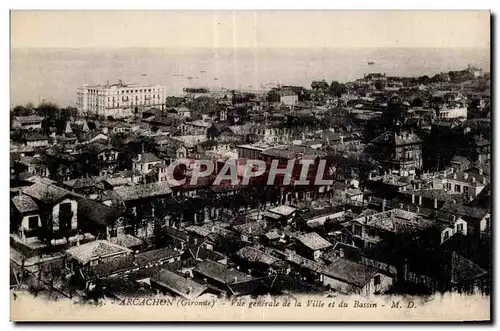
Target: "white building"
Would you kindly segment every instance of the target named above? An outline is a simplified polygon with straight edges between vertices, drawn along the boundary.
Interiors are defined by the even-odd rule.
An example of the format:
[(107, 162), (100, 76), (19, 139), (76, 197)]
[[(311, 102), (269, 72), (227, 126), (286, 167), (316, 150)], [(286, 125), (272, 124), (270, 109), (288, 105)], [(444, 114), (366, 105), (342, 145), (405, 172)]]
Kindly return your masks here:
[(166, 94), (166, 86), (154, 85), (146, 85), (124, 84), (120, 79), (118, 84), (111, 84), (93, 86), (85, 85), (77, 89), (77, 109), (82, 114), (93, 114), (105, 117), (111, 116), (115, 118), (130, 116), (146, 108), (155, 107), (162, 108), (165, 106)]
[(463, 106), (458, 106), (454, 107), (441, 109), (439, 111), (439, 118), (442, 119), (463, 118), (467, 118), (467, 107)]

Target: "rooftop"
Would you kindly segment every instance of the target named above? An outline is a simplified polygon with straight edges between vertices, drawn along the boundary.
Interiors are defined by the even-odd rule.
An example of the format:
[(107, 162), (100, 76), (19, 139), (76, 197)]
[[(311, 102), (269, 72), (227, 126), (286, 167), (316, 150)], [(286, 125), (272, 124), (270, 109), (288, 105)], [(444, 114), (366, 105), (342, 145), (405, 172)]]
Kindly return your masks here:
[(149, 198), (171, 194), (173, 192), (170, 188), (166, 183), (162, 182), (154, 182), (156, 183), (142, 184), (131, 186), (124, 186), (116, 187), (114, 190), (122, 200), (127, 201), (143, 199)]
[(165, 269), (161, 269), (159, 273), (151, 278), (150, 281), (159, 285), (166, 288), (172, 292), (180, 296), (190, 300), (193, 300), (200, 296), (204, 291), (208, 289), (207, 287), (198, 283), (191, 279), (181, 276), (174, 272)]
[(14, 205), (20, 213), (36, 212), (39, 209), (38, 206), (29, 196), (22, 195), (20, 196), (16, 196), (12, 198), (12, 201)]
[(349, 260), (345, 258), (340, 258), (331, 264), (331, 265), (324, 269), (323, 274), (327, 276), (331, 277), (358, 287), (364, 287), (371, 279), (377, 272), (377, 269)]
[(332, 246), (332, 243), (323, 238), (318, 234), (315, 232), (309, 232), (311, 233), (302, 234), (297, 236), (296, 238), (303, 244), (309, 248), (313, 250), (315, 250), (324, 249)]
[(72, 247), (65, 251), (67, 254), (81, 263), (85, 266), (90, 260), (106, 256), (119, 254), (122, 253), (129, 253), (133, 252), (130, 249), (117, 245), (105, 240), (98, 240)]

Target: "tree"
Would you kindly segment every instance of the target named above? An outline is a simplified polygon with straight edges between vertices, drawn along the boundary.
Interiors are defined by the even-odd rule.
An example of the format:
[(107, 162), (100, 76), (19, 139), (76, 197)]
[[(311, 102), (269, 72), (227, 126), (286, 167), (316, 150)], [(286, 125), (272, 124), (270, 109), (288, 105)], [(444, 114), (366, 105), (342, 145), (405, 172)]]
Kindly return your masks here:
[(328, 83), (324, 80), (320, 81), (313, 81), (311, 84), (311, 89), (316, 92), (324, 92), (328, 91), (329, 87)]

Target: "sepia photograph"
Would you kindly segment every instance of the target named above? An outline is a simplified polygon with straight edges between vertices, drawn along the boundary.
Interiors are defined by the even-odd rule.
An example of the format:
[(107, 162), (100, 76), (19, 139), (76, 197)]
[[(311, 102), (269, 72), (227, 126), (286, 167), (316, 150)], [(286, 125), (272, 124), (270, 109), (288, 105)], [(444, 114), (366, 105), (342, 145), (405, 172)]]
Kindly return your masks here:
[(486, 10), (467, 11), (205, 10), (106, 10), (11, 10), (10, 15), (10, 201), (10, 321), (311, 321), (491, 321), (492, 266), (491, 75), (491, 13)]

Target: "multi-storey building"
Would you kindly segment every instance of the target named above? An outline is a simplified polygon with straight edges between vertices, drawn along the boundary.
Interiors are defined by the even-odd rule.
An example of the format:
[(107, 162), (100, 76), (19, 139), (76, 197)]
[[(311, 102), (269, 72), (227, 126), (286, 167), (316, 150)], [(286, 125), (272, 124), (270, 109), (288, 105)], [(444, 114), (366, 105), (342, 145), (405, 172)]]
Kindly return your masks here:
[(166, 86), (154, 85), (146, 85), (124, 84), (120, 79), (117, 84), (110, 84), (93, 86), (85, 85), (77, 89), (77, 108), (80, 113), (85, 114), (91, 114), (106, 117), (110, 116), (116, 118), (129, 116), (139, 112), (146, 108), (157, 107), (161, 108), (165, 107), (166, 95)]
[(375, 158), (382, 163), (382, 166), (401, 175), (406, 175), (415, 174), (415, 171), (422, 169), (422, 141), (416, 134), (407, 132), (396, 133), (394, 132), (386, 132), (372, 141), (372, 153)]

